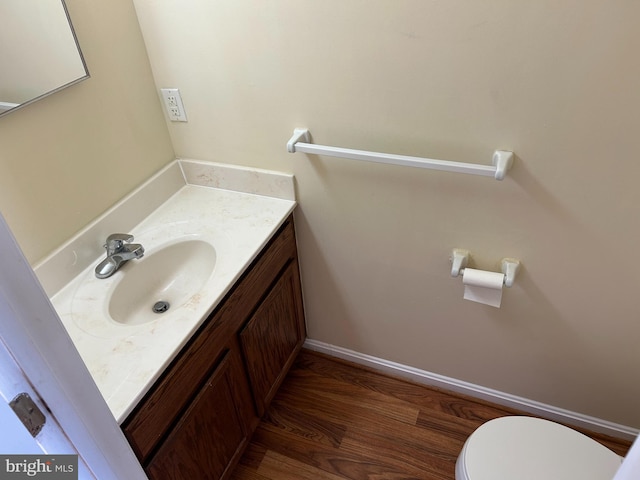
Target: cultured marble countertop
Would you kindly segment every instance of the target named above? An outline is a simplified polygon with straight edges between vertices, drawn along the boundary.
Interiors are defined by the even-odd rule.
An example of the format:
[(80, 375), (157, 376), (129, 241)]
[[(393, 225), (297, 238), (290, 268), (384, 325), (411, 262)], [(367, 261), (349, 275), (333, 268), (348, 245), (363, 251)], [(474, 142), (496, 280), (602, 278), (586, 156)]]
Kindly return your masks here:
[(138, 325), (119, 324), (109, 317), (106, 299), (121, 277), (146, 259), (131, 260), (111, 277), (101, 280), (94, 278), (94, 266), (105, 256), (96, 257), (94, 262), (54, 295), (51, 300), (75, 345), (117, 421), (121, 423), (137, 404), (188, 340), (213, 310), (297, 205), (292, 200), (188, 184), (182, 187), (140, 223), (130, 231), (135, 237), (134, 243), (141, 243), (145, 249), (145, 257), (179, 238), (198, 238), (210, 242), (216, 249), (215, 269), (201, 294), (195, 295), (181, 307), (168, 311), (149, 323)]

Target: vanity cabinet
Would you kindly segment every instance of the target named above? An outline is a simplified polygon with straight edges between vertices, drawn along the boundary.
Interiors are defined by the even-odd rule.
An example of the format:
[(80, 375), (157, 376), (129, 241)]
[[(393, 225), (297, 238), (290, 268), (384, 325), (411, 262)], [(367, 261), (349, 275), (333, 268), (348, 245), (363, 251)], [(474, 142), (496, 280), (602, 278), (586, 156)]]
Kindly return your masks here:
[(302, 346), (305, 336), (304, 317), (293, 220), (290, 216), (235, 285), (190, 340), (121, 426), (150, 479), (223, 479), (228, 478), (262, 416)]

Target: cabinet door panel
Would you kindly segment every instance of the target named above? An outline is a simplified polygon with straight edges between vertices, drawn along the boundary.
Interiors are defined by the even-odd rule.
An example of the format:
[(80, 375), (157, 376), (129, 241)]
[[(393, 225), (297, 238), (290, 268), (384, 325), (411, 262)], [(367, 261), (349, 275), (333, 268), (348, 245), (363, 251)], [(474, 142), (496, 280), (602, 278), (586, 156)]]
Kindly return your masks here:
[(232, 363), (228, 352), (224, 359), (206, 383), (184, 415), (147, 467), (147, 473), (152, 480), (182, 479), (187, 478), (216, 480), (222, 478), (225, 471), (245, 442), (246, 436), (234, 403), (231, 385)]
[(292, 262), (282, 275), (240, 334), (240, 340), (258, 414), (262, 416), (268, 404), (293, 360), (303, 341), (302, 320), (295, 293), (299, 291), (299, 281), (297, 275), (297, 262)]

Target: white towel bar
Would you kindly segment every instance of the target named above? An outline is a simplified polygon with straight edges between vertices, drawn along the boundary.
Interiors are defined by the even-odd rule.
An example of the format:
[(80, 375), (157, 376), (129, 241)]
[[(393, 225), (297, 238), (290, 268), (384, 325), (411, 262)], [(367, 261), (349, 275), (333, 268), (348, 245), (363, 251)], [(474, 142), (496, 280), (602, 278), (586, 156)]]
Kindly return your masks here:
[(345, 158), (372, 162), (431, 169), (493, 177), (497, 180), (502, 180), (513, 164), (513, 152), (500, 150), (494, 152), (491, 166), (441, 160), (408, 156), (373, 152), (313, 144), (309, 143), (310, 138), (308, 129), (297, 128), (287, 144), (287, 150), (291, 153), (299, 152)]

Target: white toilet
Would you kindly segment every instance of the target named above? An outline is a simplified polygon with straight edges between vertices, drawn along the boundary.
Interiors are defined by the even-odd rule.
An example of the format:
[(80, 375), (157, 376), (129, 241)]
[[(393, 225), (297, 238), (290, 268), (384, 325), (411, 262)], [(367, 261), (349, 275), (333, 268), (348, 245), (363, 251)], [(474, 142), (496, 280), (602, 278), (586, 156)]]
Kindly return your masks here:
[(489, 421), (479, 427), (467, 440), (457, 460), (455, 475), (456, 480), (611, 480), (622, 462), (622, 458), (596, 441), (580, 433), (562, 425), (542, 419), (520, 416), (508, 416)]

